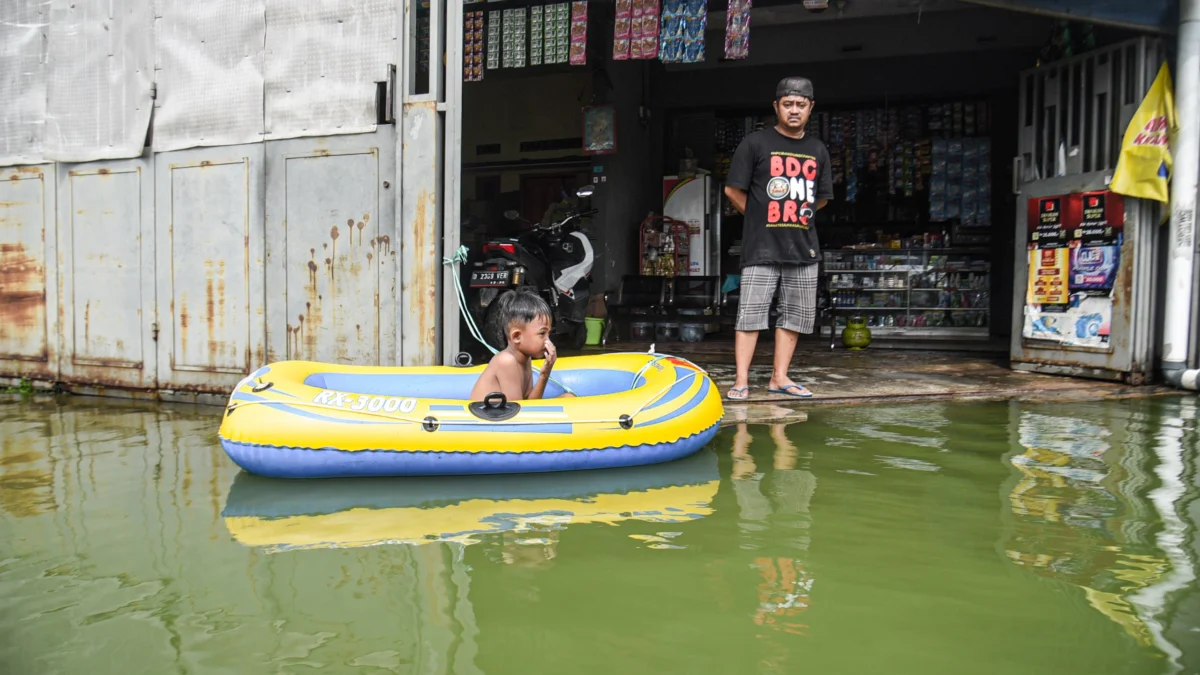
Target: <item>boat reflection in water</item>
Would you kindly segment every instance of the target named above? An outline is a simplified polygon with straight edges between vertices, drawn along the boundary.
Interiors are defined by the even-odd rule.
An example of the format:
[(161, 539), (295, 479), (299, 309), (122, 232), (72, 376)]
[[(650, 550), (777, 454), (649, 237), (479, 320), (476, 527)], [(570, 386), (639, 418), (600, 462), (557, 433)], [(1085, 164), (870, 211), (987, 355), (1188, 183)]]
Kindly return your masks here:
[(670, 523), (691, 521), (710, 515), (719, 484), (717, 456), (710, 448), (687, 458), (664, 464), (632, 468), (540, 474), (474, 476), (300, 480), (269, 479), (242, 472), (235, 477), (222, 514), (227, 529), (238, 543), (272, 552), (324, 548), (351, 548), (389, 544), (416, 545), (437, 542), (476, 544), (494, 535), (548, 534), (571, 524), (594, 523), (614, 524), (626, 520)]

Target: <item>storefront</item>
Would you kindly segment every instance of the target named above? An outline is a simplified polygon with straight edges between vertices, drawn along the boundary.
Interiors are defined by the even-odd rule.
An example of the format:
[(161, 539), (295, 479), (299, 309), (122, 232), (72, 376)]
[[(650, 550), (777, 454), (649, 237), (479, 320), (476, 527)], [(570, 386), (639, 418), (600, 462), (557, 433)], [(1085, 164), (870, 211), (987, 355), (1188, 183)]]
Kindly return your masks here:
[[(880, 342), (915, 341), (934, 349), (970, 341), (1004, 348), (1024, 327), (1029, 285), (1023, 271), (1028, 243), (1015, 226), (1029, 200), (1019, 189), (1032, 178), (1084, 174), (1081, 153), (1117, 147), (1132, 110), (1124, 100), (1100, 99), (1113, 110), (1102, 127), (1079, 127), (1060, 150), (1069, 156), (1056, 168), (1057, 147), (1037, 157), (1055, 174), (1015, 176), (1031, 124), (1021, 111), (1037, 109), (1038, 134), (1050, 133), (1047, 118), (1074, 115), (1096, 97), (1093, 71), (1075, 78), (1075, 99), (1063, 85), (1061, 106), (1021, 91), (1030, 71), (1141, 39), (1149, 33), (1102, 22), (1095, 25), (959, 2), (811, 3), (704, 4), (641, 2), (543, 3), (513, 0), (464, 5), (460, 195), (460, 241), (477, 253), (490, 238), (517, 236), (521, 228), (502, 214), (515, 209), (528, 221), (541, 222), (556, 202), (599, 211), (583, 223), (593, 247), (592, 294), (615, 293), (631, 277), (688, 275), (715, 279), (714, 309), (727, 320), (711, 322), (703, 340), (727, 340), (737, 297), (742, 218), (721, 194), (731, 154), (745, 135), (774, 122), (770, 106), (774, 82), (787, 75), (812, 78), (818, 99), (808, 132), (822, 139), (831, 155), (836, 197), (817, 217), (823, 252), (822, 285), (839, 333), (849, 317), (860, 316)], [(1138, 100), (1149, 85), (1140, 60), (1136, 78), (1120, 79), (1122, 92)], [(463, 323), (444, 348), (479, 352)], [(617, 321), (609, 335), (619, 342), (653, 335)], [(590, 181), (597, 193), (583, 204), (568, 200), (575, 188)], [(1112, 170), (1116, 154), (1088, 163), (1088, 172)]]

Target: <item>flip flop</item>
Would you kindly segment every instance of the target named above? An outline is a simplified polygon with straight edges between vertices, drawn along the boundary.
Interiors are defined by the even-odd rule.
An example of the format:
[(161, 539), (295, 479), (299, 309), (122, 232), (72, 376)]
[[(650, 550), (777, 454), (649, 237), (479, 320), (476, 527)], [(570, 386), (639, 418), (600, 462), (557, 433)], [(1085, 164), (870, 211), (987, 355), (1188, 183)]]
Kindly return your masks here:
[[(768, 388), (769, 393), (779, 394), (790, 397), (807, 399), (812, 397), (813, 393), (801, 385), (797, 384), (790, 384), (782, 388)], [(796, 393), (790, 392), (794, 389)]]
[[(727, 392), (726, 397), (728, 400), (735, 401), (743, 401), (748, 400), (748, 391), (749, 387), (732, 388)], [(741, 396), (734, 396), (731, 394), (736, 394), (740, 392), (745, 392), (745, 395)]]

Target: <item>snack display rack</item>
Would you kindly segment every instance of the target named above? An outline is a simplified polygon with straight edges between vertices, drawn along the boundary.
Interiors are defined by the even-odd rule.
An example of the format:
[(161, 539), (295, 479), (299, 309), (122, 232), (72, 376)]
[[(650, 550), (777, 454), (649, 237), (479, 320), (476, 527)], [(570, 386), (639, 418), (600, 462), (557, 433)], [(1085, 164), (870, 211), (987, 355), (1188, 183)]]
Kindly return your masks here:
[(874, 334), (893, 336), (946, 337), (985, 337), (989, 334), (991, 284), (990, 253), (985, 249), (951, 248), (930, 248), (926, 249), (857, 249), (824, 251), (823, 280), (836, 310), (836, 330), (840, 331), (855, 314), (861, 314)]
[(658, 276), (675, 277), (687, 272), (690, 262), (690, 232), (687, 223), (670, 217), (651, 214), (644, 219), (639, 228), (639, 252), (640, 274), (648, 276)]

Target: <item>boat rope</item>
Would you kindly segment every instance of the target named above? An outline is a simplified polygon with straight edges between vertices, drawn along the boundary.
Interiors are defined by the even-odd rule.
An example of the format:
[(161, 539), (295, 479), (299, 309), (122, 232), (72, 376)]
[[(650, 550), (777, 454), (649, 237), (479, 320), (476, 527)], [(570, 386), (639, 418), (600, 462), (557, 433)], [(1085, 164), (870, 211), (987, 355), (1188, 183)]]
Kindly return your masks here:
[[(443, 258), (443, 264), (449, 266), (455, 281), (455, 289), (460, 311), (466, 322), (471, 335), (494, 355), (498, 354), (499, 350), (489, 344), (484, 337), (467, 308), (467, 304), (458, 271), (458, 266), (468, 261), (469, 249), (466, 245), (461, 245), (449, 258)], [(551, 376), (548, 381), (557, 385), (566, 392), (576, 396), (574, 391)]]

